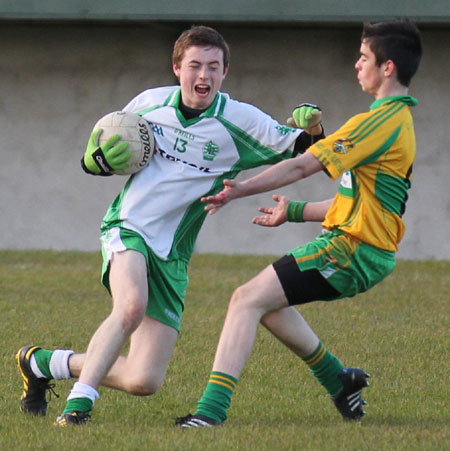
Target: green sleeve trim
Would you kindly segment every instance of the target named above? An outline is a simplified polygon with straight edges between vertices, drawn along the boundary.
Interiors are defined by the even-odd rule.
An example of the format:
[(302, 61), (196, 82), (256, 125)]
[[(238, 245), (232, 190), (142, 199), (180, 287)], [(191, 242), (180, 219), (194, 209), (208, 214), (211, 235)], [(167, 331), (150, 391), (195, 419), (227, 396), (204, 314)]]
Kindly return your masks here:
[(288, 222), (305, 222), (304, 218), (303, 217), (303, 212), (304, 208), (307, 203), (306, 201), (290, 201), (288, 205), (286, 217)]

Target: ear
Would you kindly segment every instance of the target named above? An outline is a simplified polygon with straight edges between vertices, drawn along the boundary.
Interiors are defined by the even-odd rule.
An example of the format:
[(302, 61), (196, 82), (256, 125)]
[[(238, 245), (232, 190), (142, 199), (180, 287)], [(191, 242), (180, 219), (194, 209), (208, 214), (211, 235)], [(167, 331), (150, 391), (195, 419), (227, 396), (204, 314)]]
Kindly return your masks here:
[(222, 80), (224, 80), (225, 79), (227, 75), (229, 70), (229, 66), (228, 66), (224, 67), (224, 68)]
[(174, 73), (177, 78), (181, 77), (180, 76), (180, 68), (175, 64), (173, 64), (172, 68)]
[(391, 60), (387, 60), (384, 64), (384, 75), (388, 78), (389, 78), (396, 72), (396, 68), (395, 63)]

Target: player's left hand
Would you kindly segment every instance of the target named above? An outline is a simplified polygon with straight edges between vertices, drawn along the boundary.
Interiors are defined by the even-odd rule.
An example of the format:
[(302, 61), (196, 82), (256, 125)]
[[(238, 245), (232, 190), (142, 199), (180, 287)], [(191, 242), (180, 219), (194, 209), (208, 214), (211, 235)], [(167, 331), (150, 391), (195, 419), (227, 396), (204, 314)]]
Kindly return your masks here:
[(239, 187), (239, 183), (233, 180), (225, 179), (223, 182), (224, 188), (221, 192), (215, 195), (211, 196), (202, 197), (200, 201), (207, 204), (203, 209), (211, 215), (215, 213), (222, 207), (230, 201), (235, 198), (240, 197), (239, 195), (240, 191)]
[(289, 200), (287, 197), (280, 195), (273, 195), (272, 197), (275, 202), (277, 202), (277, 206), (270, 208), (262, 207), (257, 210), (261, 212), (266, 214), (263, 216), (258, 216), (254, 218), (252, 222), (255, 224), (268, 227), (273, 227), (281, 225), (287, 221), (287, 211)]
[(300, 128), (308, 131), (321, 123), (322, 116), (322, 112), (319, 106), (314, 104), (306, 103), (302, 103), (295, 108), (293, 112), (291, 117), (287, 120), (288, 125), (296, 128)]

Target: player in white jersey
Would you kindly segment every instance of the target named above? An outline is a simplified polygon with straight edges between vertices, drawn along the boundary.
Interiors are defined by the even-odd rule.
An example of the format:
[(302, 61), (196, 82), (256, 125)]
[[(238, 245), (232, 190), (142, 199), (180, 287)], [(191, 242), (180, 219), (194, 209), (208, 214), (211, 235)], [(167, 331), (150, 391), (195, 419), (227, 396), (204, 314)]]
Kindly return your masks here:
[(228, 95), (218, 92), (211, 105), (198, 117), (186, 120), (178, 108), (181, 96), (181, 87), (175, 86), (147, 90), (131, 101), (123, 110), (137, 113), (151, 123), (156, 143), (155, 154), (149, 165), (131, 179), (127, 185), (126, 190), (112, 206), (105, 219), (104, 226), (109, 229), (114, 224), (139, 233), (158, 256), (164, 260), (178, 258), (187, 261), (192, 253), (192, 247), (205, 215), (199, 199), (204, 193), (216, 191), (227, 174), (233, 177), (241, 170), (279, 161), (293, 145), (300, 131), (280, 124), (253, 106), (233, 100)]
[[(232, 99), (219, 91), (228, 71), (229, 49), (221, 35), (211, 28), (201, 26), (185, 31), (175, 43), (172, 68), (181, 85), (146, 90), (131, 101), (123, 110), (137, 113), (152, 124), (156, 145), (156, 151), (148, 166), (129, 178), (124, 188), (110, 206), (102, 222), (103, 282), (112, 295), (114, 308), (92, 337), (85, 354), (76, 354), (70, 350), (48, 350), (35, 346), (22, 347), (17, 354), (18, 366), (25, 384), (20, 406), (23, 412), (45, 415), (47, 403), (45, 396), (51, 379), (78, 378), (69, 395), (65, 409), (55, 422), (59, 426), (85, 424), (89, 419), (99, 384), (137, 395), (154, 394), (162, 384), (178, 336), (188, 278), (187, 267), (197, 236), (206, 214), (199, 198), (218, 193), (225, 178), (233, 178), (242, 170), (276, 162), (303, 152), (314, 141), (323, 137), (319, 108), (308, 104), (303, 106), (303, 130), (283, 126), (255, 107)], [(92, 145), (91, 139), (82, 162), (85, 172), (97, 175), (109, 175), (105, 168), (115, 169), (113, 160), (108, 160), (108, 149)], [(94, 151), (101, 154), (107, 164), (97, 166), (92, 157)], [(123, 345), (131, 337), (127, 356), (120, 356)]]

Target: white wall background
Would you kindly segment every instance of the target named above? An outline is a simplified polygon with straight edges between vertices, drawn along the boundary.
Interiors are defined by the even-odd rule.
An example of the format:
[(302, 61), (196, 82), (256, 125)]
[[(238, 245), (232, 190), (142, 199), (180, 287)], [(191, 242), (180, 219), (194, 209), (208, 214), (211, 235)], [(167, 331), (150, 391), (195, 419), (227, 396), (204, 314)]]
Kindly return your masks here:
[[(108, 205), (119, 191), (126, 179), (118, 176), (107, 178), (93, 177), (83, 174), (79, 163), (92, 127), (97, 119), (108, 112), (119, 109), (138, 93), (146, 88), (175, 83), (171, 71), (171, 54), (173, 42), (185, 27), (156, 25), (111, 26), (51, 25), (0, 25), (0, 31), (0, 236), (0, 249), (99, 250), (98, 232), (101, 219)], [(297, 103), (309, 100), (323, 107), (325, 128), (330, 133), (352, 115), (368, 109), (372, 99), (360, 91), (353, 66), (358, 55), (360, 28), (267, 28), (236, 26), (217, 26), (231, 46), (231, 70), (222, 90), (241, 100), (253, 103), (283, 123)], [(450, 29), (423, 29), (425, 54), (421, 66), (409, 92), (419, 99), (419, 106), (413, 110), (416, 127), (418, 151), (405, 219), (408, 228), (397, 256), (412, 259), (448, 259), (450, 251), (450, 159), (447, 136), (450, 126), (449, 113)], [(214, 216), (207, 218), (196, 247), (197, 252), (264, 254), (280, 254), (314, 237), (321, 230), (318, 224), (289, 224), (277, 229), (266, 229), (250, 224), (258, 206), (271, 204), (271, 193), (236, 201)], [(279, 191), (295, 199), (318, 200), (334, 195), (338, 185), (321, 173), (310, 179)], [(246, 172), (239, 177), (246, 177), (255, 172)]]

